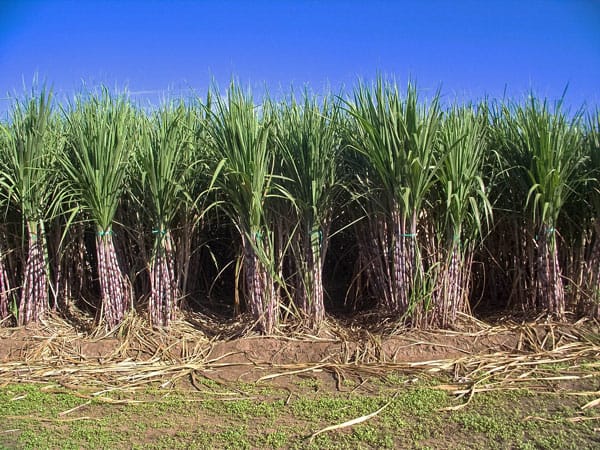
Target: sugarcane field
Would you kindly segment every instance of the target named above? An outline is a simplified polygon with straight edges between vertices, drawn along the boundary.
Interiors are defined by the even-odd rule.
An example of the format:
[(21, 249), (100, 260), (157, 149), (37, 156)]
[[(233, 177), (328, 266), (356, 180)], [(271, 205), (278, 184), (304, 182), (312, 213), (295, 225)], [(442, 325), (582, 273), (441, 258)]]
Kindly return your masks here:
[(13, 98), (0, 129), (0, 448), (317, 448), (467, 448), (572, 449), (600, 448), (600, 110), (567, 107), (564, 102), (535, 95), (461, 103), (449, 100), (442, 90), (422, 90), (416, 82), (401, 83), (381, 75), (372, 82), (359, 82), (338, 92), (314, 92), (307, 88), (257, 96), (236, 80), (225, 89), (213, 84), (206, 93), (170, 98), (153, 107), (101, 85), (64, 99), (40, 83)]

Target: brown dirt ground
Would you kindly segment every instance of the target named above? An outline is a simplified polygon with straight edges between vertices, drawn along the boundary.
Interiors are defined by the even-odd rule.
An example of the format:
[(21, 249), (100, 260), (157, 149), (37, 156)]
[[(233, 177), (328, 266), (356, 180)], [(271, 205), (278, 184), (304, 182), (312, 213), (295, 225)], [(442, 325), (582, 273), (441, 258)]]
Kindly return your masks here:
[(425, 369), (435, 370), (435, 362), (453, 361), (456, 372), (462, 362), (476, 357), (482, 359), (492, 355), (540, 355), (572, 343), (589, 342), (593, 347), (599, 341), (598, 323), (559, 324), (535, 322), (518, 324), (514, 322), (496, 326), (474, 320), (466, 321), (459, 331), (442, 330), (434, 331), (402, 330), (391, 333), (371, 333), (366, 329), (329, 322), (318, 336), (288, 330), (288, 336), (258, 336), (248, 333), (241, 338), (237, 332), (210, 338), (197, 324), (203, 319), (196, 317), (178, 321), (169, 332), (162, 330), (151, 330), (141, 317), (135, 315), (119, 330), (109, 334), (76, 332), (70, 324), (55, 318), (42, 325), (17, 328), (0, 328), (0, 365), (22, 364), (43, 367), (80, 366), (91, 365), (100, 368), (104, 365), (127, 362), (138, 364), (186, 365), (210, 378), (225, 381), (254, 381), (264, 375), (267, 367), (291, 371), (308, 367), (329, 366), (329, 372), (335, 372), (335, 367), (373, 367), (380, 365), (401, 369), (417, 370), (422, 362)]
[[(345, 362), (413, 362), (429, 360), (455, 359), (467, 355), (517, 350), (524, 334), (518, 327), (508, 328), (492, 328), (474, 333), (434, 331), (406, 331), (401, 334), (388, 336), (379, 336), (368, 333), (355, 333), (352, 337), (336, 336), (323, 338), (304, 335), (297, 337), (273, 336), (253, 336), (216, 340), (210, 340), (198, 332), (196, 337), (174, 335), (170, 338), (152, 331), (137, 330), (138, 334), (149, 333), (146, 339), (133, 339), (129, 336), (110, 335), (102, 337), (75, 333), (64, 326), (54, 326), (50, 325), (0, 329), (0, 363), (41, 360), (66, 354), (76, 357), (81, 360), (107, 360), (120, 356), (143, 361), (155, 357), (157, 352), (174, 359), (185, 359), (202, 352), (206, 358), (225, 364), (241, 364), (260, 363), (281, 365), (302, 363), (315, 364), (327, 361)], [(538, 332), (545, 336), (549, 332), (540, 325)]]

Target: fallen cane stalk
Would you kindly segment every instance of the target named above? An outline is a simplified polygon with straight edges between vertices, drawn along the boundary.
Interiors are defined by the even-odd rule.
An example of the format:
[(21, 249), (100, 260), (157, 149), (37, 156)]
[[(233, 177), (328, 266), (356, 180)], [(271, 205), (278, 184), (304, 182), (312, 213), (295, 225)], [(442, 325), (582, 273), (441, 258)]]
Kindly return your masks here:
[(587, 403), (583, 406), (581, 408), (582, 410), (600, 405), (600, 398), (595, 399)]
[(69, 414), (83, 407), (91, 404), (91, 400), (86, 401), (86, 402), (68, 410), (62, 412), (57, 415), (60, 417), (61, 417)]
[(271, 379), (278, 377), (283, 376), (298, 374), (306, 372), (315, 371), (319, 371), (323, 367), (327, 366), (329, 364), (319, 364), (317, 365), (297, 370), (272, 374), (264, 376), (258, 379), (256, 383), (263, 381)]
[(6, 419), (17, 420), (29, 420), (41, 422), (59, 422), (57, 423), (66, 422), (70, 422), (90, 420), (91, 421), (100, 420), (96, 418), (86, 416), (73, 418), (49, 418), (34, 416), (2, 416)]
[(395, 393), (391, 400), (387, 402), (384, 406), (372, 413), (344, 422), (340, 424), (332, 425), (324, 428), (312, 434), (309, 439), (309, 443), (312, 443), (315, 437), (323, 433), (356, 425), (371, 419), (375, 417), (379, 414), (385, 409), (394, 401), (398, 394), (399, 393)]

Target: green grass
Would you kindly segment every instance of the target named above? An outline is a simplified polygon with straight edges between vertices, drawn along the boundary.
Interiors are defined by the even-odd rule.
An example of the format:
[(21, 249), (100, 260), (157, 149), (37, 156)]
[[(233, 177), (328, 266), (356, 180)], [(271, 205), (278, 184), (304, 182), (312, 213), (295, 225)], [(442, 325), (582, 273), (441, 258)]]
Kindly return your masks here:
[[(365, 384), (351, 394), (323, 388), (315, 392), (314, 385), (303, 380), (290, 383), (294, 395), (289, 396), (289, 388), (241, 383), (223, 386), (208, 382), (202, 384), (207, 392), (151, 388), (140, 391), (115, 393), (111, 398), (144, 400), (145, 403), (111, 405), (97, 399), (86, 405), (87, 399), (57, 385), (13, 384), (0, 388), (0, 448), (47, 449), (106, 448), (140, 448), (163, 449), (194, 448), (260, 449), (407, 448), (516, 448), (522, 449), (597, 448), (600, 438), (597, 431), (598, 420), (571, 422), (572, 417), (594, 417), (595, 411), (579, 409), (592, 397), (542, 394), (528, 390), (482, 393), (476, 395), (466, 407), (453, 411), (445, 409), (461, 402), (435, 386), (448, 380), (420, 380), (408, 385), (397, 376)], [(323, 428), (371, 413), (391, 400), (390, 405), (376, 417), (356, 426), (321, 434), (310, 443), (309, 435)], [(64, 412), (81, 405), (69, 414)], [(224, 396), (237, 391), (239, 395)]]

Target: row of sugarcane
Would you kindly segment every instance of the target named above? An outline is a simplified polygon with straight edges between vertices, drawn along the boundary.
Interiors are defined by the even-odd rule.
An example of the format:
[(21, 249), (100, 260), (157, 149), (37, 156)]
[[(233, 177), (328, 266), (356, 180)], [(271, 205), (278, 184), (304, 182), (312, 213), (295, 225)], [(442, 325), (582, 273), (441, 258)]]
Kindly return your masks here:
[[(600, 114), (583, 110), (572, 112), (531, 96), (521, 102), (493, 101), (442, 107), (439, 93), (421, 100), (414, 84), (401, 91), (395, 82), (380, 78), (370, 85), (360, 84), (348, 95), (291, 94), (281, 102), (264, 97), (259, 104), (234, 82), (223, 96), (215, 87), (205, 98), (179, 99), (149, 111), (104, 88), (80, 95), (67, 104), (56, 105), (49, 90), (38, 89), (16, 101), (2, 126), (0, 141), (0, 321), (24, 325), (42, 320), (53, 310), (67, 315), (71, 305), (86, 302), (94, 308), (98, 325), (114, 330), (132, 309), (145, 310), (152, 326), (167, 328), (181, 308), (199, 295), (200, 279), (211, 287), (229, 270), (231, 301), (264, 334), (274, 333), (284, 321), (295, 320), (317, 330), (326, 318), (328, 261), (336, 261), (346, 268), (343, 303), (365, 304), (402, 325), (414, 327), (450, 327), (477, 302), (564, 320), (570, 314), (600, 319)], [(225, 262), (213, 250), (219, 246), (229, 248)]]

